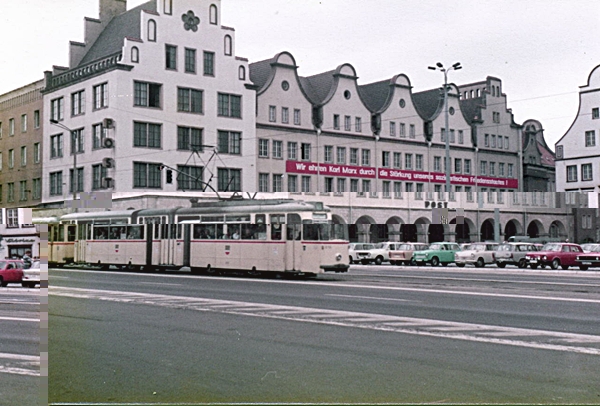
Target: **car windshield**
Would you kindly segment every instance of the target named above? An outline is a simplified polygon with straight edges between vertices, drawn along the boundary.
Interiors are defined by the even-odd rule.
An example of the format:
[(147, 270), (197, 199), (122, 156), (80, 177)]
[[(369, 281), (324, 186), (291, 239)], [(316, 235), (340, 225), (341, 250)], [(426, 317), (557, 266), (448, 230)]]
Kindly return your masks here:
[(399, 250), (411, 250), (412, 248), (413, 247), (409, 244), (403, 244), (398, 247)]
[(432, 244), (429, 247), (430, 250), (439, 250), (443, 249), (443, 245), (441, 244), (434, 244), (436, 243)]
[(375, 247), (376, 249), (380, 249), (385, 248), (385, 243), (379, 243), (375, 245)]
[(557, 252), (561, 251), (562, 248), (560, 244), (555, 244), (550, 243), (546, 244), (542, 247), (542, 251), (548, 251)]

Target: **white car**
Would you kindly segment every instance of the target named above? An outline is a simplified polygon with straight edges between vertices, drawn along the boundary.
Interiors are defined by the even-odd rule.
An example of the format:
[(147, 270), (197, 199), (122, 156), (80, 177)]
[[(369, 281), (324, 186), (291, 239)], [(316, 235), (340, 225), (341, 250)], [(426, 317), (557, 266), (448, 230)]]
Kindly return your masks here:
[(41, 272), (40, 265), (40, 261), (33, 261), (31, 267), (27, 269), (23, 269), (22, 286), (27, 287), (33, 288), (37, 285), (40, 285), (40, 276)]
[(374, 244), (368, 243), (349, 243), (349, 263), (351, 264), (359, 262), (365, 265), (370, 263), (373, 259), (370, 251), (374, 248)]
[(371, 256), (372, 260), (375, 264), (380, 265), (384, 262), (390, 262), (390, 251), (394, 251), (398, 250), (403, 243), (399, 242), (382, 242), (377, 244), (376, 244), (374, 248), (370, 250), (371, 252)]
[(463, 267), (467, 264), (471, 264), (477, 267), (483, 267), (488, 264), (495, 264), (495, 252), (500, 244), (496, 243), (473, 243), (468, 246), (466, 250), (455, 253), (455, 262), (458, 267)]

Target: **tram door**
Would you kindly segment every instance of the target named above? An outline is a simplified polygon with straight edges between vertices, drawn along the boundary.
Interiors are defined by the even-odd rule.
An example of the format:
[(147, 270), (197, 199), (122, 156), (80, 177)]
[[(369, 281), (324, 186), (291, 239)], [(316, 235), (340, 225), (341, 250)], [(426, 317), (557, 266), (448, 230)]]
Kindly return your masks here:
[(183, 251), (184, 245), (182, 237), (182, 225), (174, 224), (162, 224), (162, 229), (160, 247), (160, 254), (159, 265), (182, 265), (183, 257)]
[(87, 252), (88, 240), (91, 234), (91, 224), (79, 223), (77, 233), (78, 231), (78, 237), (75, 241), (74, 251), (74, 259), (75, 263), (87, 262)]
[(286, 235), (286, 258), (285, 271), (302, 271), (303, 244), (302, 243), (302, 225), (300, 215), (293, 213), (287, 214)]

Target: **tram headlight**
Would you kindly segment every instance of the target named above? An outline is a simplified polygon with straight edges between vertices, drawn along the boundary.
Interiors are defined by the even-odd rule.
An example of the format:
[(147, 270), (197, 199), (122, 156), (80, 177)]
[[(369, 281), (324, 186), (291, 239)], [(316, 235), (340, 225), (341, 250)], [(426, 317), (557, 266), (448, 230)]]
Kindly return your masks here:
[(343, 257), (342, 254), (337, 254), (336, 256), (336, 260), (339, 261), (341, 261)]

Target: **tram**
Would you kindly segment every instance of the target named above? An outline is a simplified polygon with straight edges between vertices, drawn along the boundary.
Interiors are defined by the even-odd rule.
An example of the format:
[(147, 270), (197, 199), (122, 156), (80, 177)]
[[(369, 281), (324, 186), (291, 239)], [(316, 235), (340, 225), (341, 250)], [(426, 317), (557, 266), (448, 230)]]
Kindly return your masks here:
[[(348, 271), (348, 238), (346, 225), (333, 223), (330, 209), (318, 202), (304, 202), (287, 199), (266, 200), (238, 200), (196, 203), (192, 208), (150, 209), (69, 214), (58, 218), (56, 241), (73, 238), (73, 262), (81, 264), (93, 264), (105, 267), (113, 265), (129, 269), (160, 270), (187, 267), (194, 273), (215, 273), (233, 271), (243, 271), (252, 274), (279, 272), (304, 275)], [(65, 230), (61, 239), (60, 230)]]
[(48, 267), (60, 267), (74, 262), (74, 253), (76, 230), (76, 226), (68, 223), (62, 223), (59, 217), (32, 218), (33, 224), (48, 225)]

